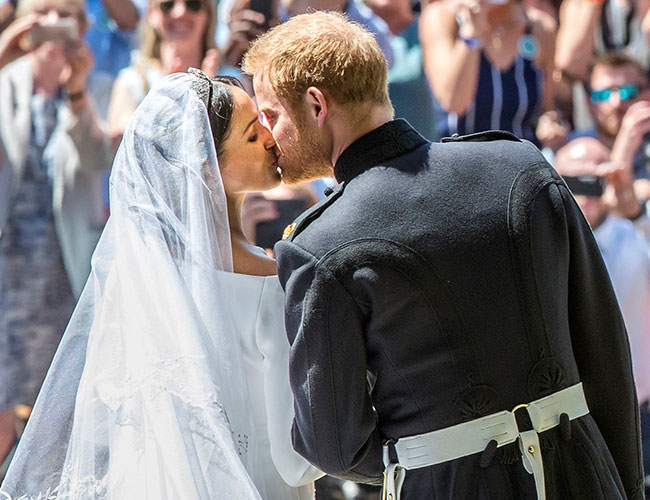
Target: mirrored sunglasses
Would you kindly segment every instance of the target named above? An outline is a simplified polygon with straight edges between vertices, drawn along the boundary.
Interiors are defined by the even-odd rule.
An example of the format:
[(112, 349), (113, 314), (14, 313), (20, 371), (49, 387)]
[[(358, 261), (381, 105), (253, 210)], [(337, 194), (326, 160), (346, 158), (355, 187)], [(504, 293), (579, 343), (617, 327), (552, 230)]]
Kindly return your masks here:
[(619, 97), (621, 101), (626, 101), (638, 97), (640, 90), (640, 86), (636, 84), (626, 84), (621, 86), (615, 86), (599, 90), (591, 90), (591, 101), (594, 103), (600, 103), (609, 100), (614, 92), (618, 92)]
[(197, 12), (201, 10), (203, 6), (202, 0), (165, 0), (158, 3), (158, 6), (160, 10), (164, 15), (168, 15), (173, 9), (176, 1), (184, 1), (186, 9), (193, 12)]

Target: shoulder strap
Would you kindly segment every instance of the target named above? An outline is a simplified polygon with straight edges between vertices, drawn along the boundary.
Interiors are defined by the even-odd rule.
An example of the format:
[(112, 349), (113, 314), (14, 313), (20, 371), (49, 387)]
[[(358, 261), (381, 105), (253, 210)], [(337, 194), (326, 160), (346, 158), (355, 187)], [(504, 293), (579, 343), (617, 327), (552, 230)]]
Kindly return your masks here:
[(453, 134), (451, 137), (445, 137), (441, 139), (441, 143), (454, 142), (489, 142), (499, 140), (506, 140), (518, 142), (522, 142), (520, 138), (508, 131), (496, 130), (489, 130), (487, 131), (479, 132), (466, 135)]

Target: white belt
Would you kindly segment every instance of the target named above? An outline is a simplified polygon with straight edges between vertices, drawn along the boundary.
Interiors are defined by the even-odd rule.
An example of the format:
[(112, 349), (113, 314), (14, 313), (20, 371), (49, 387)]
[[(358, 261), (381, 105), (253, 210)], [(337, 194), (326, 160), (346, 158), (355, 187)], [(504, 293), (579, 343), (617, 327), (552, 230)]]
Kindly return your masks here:
[[(420, 435), (400, 438), (394, 445), (398, 462), (391, 462), (389, 444), (383, 446), (383, 457), (385, 466), (383, 500), (399, 500), (406, 470), (422, 468), (446, 462), (484, 451), (490, 441), (496, 441), (498, 447), (512, 443), (518, 439), (524, 467), (534, 477), (538, 500), (546, 500), (543, 466), (538, 434), (559, 425), (561, 414), (567, 414), (569, 421), (581, 417), (589, 413), (581, 382), (573, 386), (527, 404), (518, 405), (511, 411), (503, 411), (470, 421)], [(534, 430), (519, 432), (514, 412), (522, 408), (526, 409), (530, 417)]]

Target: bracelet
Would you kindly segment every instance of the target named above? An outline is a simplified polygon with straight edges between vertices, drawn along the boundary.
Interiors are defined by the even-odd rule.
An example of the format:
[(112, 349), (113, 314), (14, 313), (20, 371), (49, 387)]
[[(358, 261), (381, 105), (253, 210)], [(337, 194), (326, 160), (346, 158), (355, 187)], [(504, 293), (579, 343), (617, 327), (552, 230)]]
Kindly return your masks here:
[(73, 93), (68, 93), (66, 90), (66, 95), (68, 100), (71, 102), (75, 102), (80, 100), (84, 98), (86, 94), (85, 88), (81, 90)]
[(479, 50), (483, 48), (483, 43), (481, 39), (476, 37), (466, 38), (459, 34), (457, 39), (459, 39), (465, 43), (470, 49), (475, 50)]

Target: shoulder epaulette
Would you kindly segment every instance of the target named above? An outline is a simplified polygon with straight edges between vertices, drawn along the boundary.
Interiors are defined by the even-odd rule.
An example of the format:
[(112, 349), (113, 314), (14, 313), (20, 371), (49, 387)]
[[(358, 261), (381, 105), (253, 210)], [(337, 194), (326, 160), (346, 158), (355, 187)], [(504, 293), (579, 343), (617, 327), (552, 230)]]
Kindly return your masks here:
[(304, 212), (291, 224), (284, 230), (283, 240), (293, 241), (294, 238), (306, 227), (314, 220), (319, 217), (321, 213), (337, 199), (340, 197), (343, 192), (345, 182), (343, 182), (331, 190), (331, 191), (327, 196)]
[(445, 137), (440, 140), (444, 143), (451, 142), (486, 142), (500, 140), (506, 140), (520, 142), (522, 140), (510, 132), (499, 130), (491, 130), (465, 135), (454, 134), (450, 137)]

